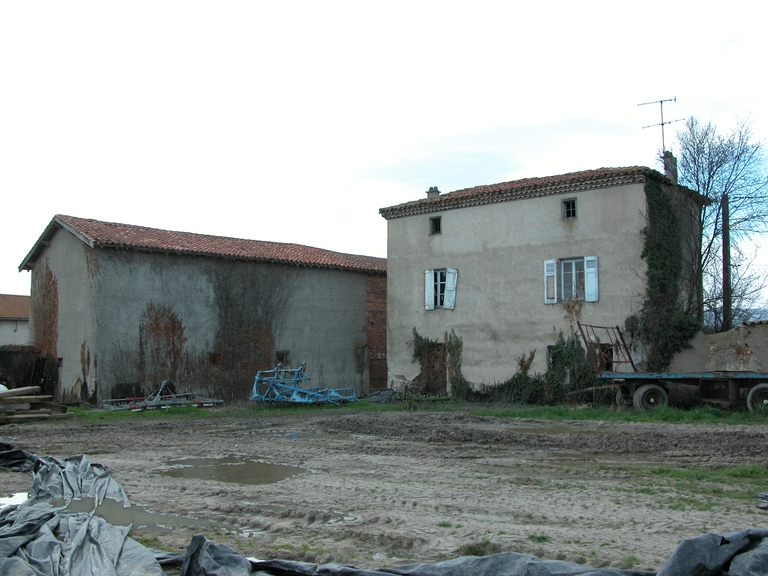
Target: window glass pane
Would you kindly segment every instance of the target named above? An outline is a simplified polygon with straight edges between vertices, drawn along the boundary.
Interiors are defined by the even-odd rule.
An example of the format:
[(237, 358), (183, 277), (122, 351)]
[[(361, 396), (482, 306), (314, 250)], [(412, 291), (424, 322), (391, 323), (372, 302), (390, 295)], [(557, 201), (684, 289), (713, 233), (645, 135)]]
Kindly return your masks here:
[(446, 277), (446, 270), (435, 270), (434, 275), (434, 284), (435, 288), (434, 293), (434, 304), (436, 308), (443, 307), (445, 295)]
[(584, 298), (585, 291), (584, 258), (578, 258), (561, 261), (561, 291), (563, 300), (567, 300), (575, 296), (581, 299)]
[(562, 281), (562, 300), (569, 300), (573, 295), (573, 261), (562, 261), (562, 271), (561, 275)]
[(574, 294), (580, 298), (584, 299), (584, 290), (585, 286), (584, 275), (584, 263), (583, 259), (578, 259), (573, 262), (574, 266)]

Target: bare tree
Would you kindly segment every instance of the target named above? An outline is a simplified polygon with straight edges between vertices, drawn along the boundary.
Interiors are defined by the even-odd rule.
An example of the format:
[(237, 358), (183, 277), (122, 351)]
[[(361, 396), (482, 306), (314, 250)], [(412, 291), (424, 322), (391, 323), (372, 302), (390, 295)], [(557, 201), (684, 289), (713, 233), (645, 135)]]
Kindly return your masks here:
[[(701, 207), (701, 257), (699, 263), (691, 263), (699, 270), (703, 283), (704, 324), (709, 330), (718, 331), (730, 328), (731, 307), (734, 321), (746, 321), (759, 314), (763, 305), (763, 290), (766, 286), (766, 279), (755, 273), (753, 268), (754, 256), (749, 253), (749, 246), (758, 236), (768, 232), (768, 183), (763, 156), (764, 143), (754, 138), (751, 120), (740, 121), (729, 133), (721, 134), (712, 122), (702, 123), (692, 117), (685, 122), (685, 128), (677, 133), (678, 157), (678, 181), (708, 198), (712, 203)], [(725, 273), (723, 265), (724, 228), (731, 241), (727, 243)], [(727, 219), (724, 227), (724, 207)]]

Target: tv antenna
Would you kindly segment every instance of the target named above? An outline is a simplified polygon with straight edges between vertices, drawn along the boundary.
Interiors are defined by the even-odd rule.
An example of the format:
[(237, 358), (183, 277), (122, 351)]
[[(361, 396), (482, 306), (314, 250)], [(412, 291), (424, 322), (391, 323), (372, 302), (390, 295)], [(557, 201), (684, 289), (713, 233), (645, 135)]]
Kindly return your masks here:
[(660, 105), (661, 121), (660, 123), (646, 126), (643, 126), (643, 129), (657, 126), (661, 126), (662, 138), (662, 152), (666, 152), (664, 133), (664, 125), (684, 120), (680, 119), (669, 121), (664, 122), (663, 105), (664, 102), (676, 102), (676, 96), (671, 99), (666, 99), (637, 104), (640, 106), (659, 103)]

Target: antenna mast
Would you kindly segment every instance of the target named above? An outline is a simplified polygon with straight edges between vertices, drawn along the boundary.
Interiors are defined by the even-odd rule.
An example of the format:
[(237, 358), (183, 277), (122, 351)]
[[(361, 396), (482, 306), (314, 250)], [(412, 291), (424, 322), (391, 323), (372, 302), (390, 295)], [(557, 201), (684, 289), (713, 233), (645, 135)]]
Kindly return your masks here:
[(680, 119), (669, 121), (664, 122), (663, 105), (664, 102), (676, 102), (676, 96), (671, 99), (666, 99), (637, 104), (640, 106), (659, 103), (660, 105), (661, 121), (660, 123), (646, 126), (643, 126), (643, 129), (657, 126), (661, 126), (662, 136), (662, 152), (666, 151), (664, 132), (664, 125), (684, 120)]

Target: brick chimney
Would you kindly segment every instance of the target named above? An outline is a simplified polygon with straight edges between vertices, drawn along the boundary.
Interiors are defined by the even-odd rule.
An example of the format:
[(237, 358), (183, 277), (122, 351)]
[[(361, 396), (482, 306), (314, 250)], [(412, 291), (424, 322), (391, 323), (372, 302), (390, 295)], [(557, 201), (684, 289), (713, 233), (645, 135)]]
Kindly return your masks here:
[(440, 195), (440, 191), (439, 191), (437, 186), (431, 186), (427, 192), (427, 197), (430, 198), (436, 197)]
[(675, 184), (677, 184), (677, 160), (670, 151), (664, 151), (663, 156), (663, 161), (665, 172), (665, 176), (669, 179)]

